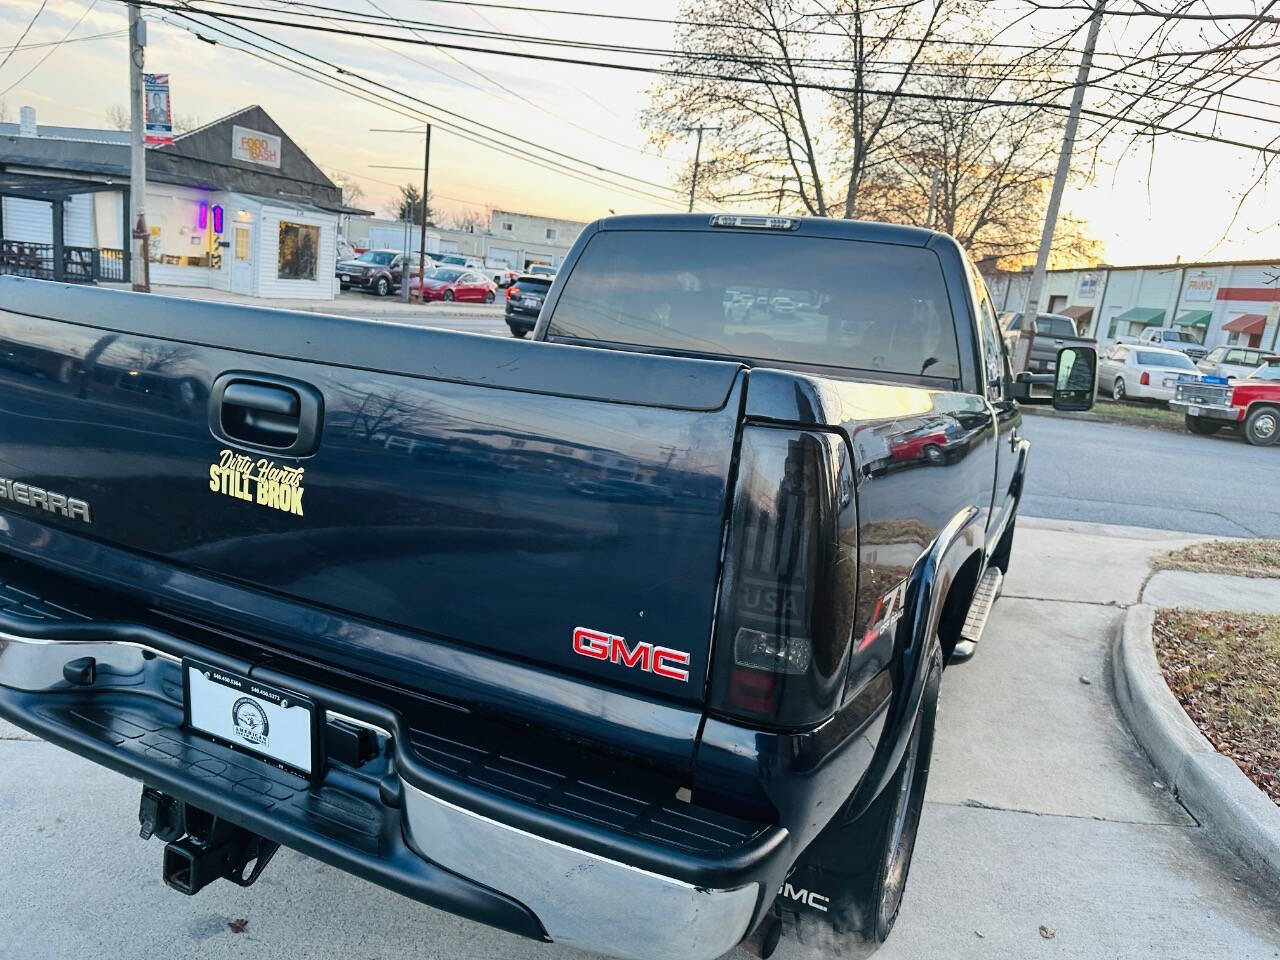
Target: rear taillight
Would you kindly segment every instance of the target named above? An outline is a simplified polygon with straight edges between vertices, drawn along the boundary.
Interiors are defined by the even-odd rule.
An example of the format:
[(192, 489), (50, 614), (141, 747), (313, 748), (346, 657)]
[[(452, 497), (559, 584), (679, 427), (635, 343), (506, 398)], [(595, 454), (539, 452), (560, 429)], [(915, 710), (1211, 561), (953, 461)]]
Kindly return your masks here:
[(1141, 375), (1140, 380), (1140, 384), (1145, 386), (1150, 385), (1151, 380), (1149, 372), (1145, 371)]
[(846, 445), (838, 434), (758, 426), (744, 428), (714, 641), (710, 709), (719, 714), (769, 726), (808, 726), (829, 717), (838, 706), (848, 661), (856, 588), (856, 527), (853, 475)]
[(506, 294), (507, 299), (509, 300), (520, 295), (520, 291), (519, 287), (513, 284), (508, 287)]

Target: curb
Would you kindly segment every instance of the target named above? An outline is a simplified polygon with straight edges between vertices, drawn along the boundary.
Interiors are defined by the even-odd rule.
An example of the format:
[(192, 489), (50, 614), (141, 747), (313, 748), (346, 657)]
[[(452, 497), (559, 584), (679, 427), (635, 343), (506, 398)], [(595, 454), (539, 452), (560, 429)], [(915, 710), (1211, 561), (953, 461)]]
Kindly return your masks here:
[(1028, 404), (1019, 407), (1024, 414), (1087, 422), (1136, 427), (1142, 429), (1181, 434), (1187, 433), (1185, 426), (1155, 420), (1143, 421), (1103, 413), (1050, 411), (1042, 410)]
[(1152, 636), (1155, 608), (1141, 603), (1127, 609), (1116, 640), (1113, 661), (1116, 694), (1122, 712), (1139, 743), (1185, 808), (1251, 867), (1271, 881), (1280, 884), (1280, 809), (1237, 768), (1229, 758), (1217, 752), (1184, 711), (1165, 683), (1156, 658)]

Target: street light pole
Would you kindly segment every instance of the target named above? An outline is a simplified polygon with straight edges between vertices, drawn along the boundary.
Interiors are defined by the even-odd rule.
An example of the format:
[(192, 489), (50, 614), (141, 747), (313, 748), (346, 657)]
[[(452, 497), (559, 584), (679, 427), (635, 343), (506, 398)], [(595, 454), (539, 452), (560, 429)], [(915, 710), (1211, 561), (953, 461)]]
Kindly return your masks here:
[(139, 256), (131, 258), (131, 282), (133, 291), (149, 292), (149, 233), (145, 215), (146, 169), (144, 131), (145, 113), (143, 76), (145, 37), (145, 26), (138, 4), (130, 3), (128, 8), (129, 40), (131, 165), (130, 170), (130, 222), (132, 226), (132, 237), (124, 237), (126, 245), (138, 240)]
[[(1074, 141), (1105, 6), (1105, 0), (1097, 0), (1091, 20), (1075, 84), (1069, 113), (1051, 192), (1036, 262), (1022, 310), (1023, 317), (1033, 317), (1038, 308), (1039, 297), (1044, 283), (1048, 260), (1065, 185), (1069, 170)], [(1029, 326), (1024, 322), (1023, 330)]]

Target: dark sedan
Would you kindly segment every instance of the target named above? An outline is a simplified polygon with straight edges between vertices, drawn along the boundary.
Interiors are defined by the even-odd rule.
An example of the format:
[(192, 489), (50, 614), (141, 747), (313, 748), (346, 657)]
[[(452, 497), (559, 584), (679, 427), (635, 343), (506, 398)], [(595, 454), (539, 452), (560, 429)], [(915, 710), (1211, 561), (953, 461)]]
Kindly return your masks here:
[(505, 318), (513, 336), (522, 338), (533, 330), (548, 291), (554, 278), (526, 274), (518, 277), (507, 289), (506, 297)]

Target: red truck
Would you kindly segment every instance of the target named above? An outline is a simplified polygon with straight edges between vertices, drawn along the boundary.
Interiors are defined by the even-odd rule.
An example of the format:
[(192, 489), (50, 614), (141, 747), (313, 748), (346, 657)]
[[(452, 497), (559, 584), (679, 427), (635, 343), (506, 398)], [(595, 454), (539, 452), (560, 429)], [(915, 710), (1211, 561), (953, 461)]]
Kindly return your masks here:
[(1262, 364), (1245, 378), (1221, 382), (1219, 378), (1207, 378), (1177, 384), (1175, 397), (1169, 404), (1171, 408), (1184, 414), (1187, 427), (1192, 433), (1211, 436), (1227, 425), (1236, 425), (1249, 443), (1258, 446), (1270, 446), (1280, 440), (1280, 355), (1265, 357)]

